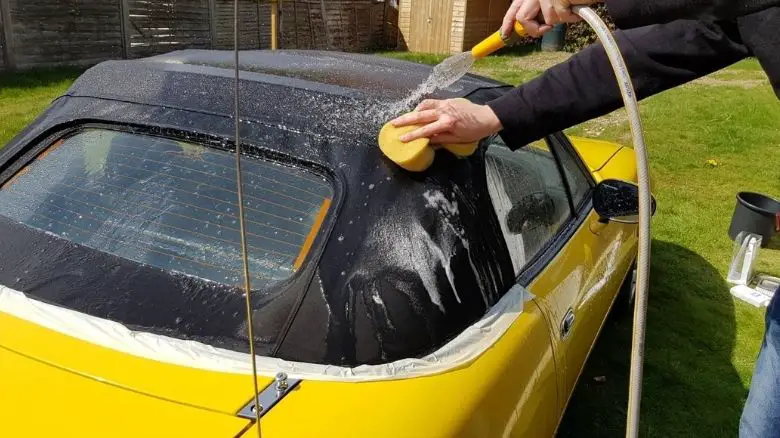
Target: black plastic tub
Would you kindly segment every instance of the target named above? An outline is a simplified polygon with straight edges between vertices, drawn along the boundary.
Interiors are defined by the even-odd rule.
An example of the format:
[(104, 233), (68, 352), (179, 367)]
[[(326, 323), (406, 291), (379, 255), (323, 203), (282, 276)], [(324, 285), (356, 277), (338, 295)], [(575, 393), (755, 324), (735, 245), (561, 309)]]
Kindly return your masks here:
[(763, 236), (762, 246), (766, 247), (773, 236), (780, 231), (780, 202), (772, 198), (761, 194), (749, 192), (742, 192), (737, 195), (737, 201), (735, 210), (732, 219), (729, 231), (729, 235), (732, 240), (736, 239), (737, 235), (743, 231)]

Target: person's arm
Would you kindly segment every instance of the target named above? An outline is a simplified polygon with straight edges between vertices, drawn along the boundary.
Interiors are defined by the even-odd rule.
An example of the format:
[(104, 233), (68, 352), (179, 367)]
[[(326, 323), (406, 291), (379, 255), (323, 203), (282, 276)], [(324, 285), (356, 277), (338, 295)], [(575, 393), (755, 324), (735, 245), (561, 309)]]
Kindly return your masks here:
[(630, 0), (606, 0), (607, 7), (617, 26), (622, 29), (628, 29), (652, 24), (667, 23), (679, 19), (696, 19), (704, 21), (730, 20), (775, 6), (780, 6), (780, 0)]
[[(537, 78), (520, 86), (488, 104), (498, 118), (503, 128), (500, 134), (509, 147), (516, 149), (549, 134), (606, 114), (621, 107), (623, 103), (612, 67), (601, 45), (594, 45), (573, 56), (567, 61), (551, 68)], [(639, 99), (647, 97), (698, 78), (727, 66), (749, 56), (749, 50), (741, 43), (735, 25), (727, 23), (721, 25), (691, 20), (680, 20), (662, 25), (656, 25), (616, 32), (616, 38), (622, 52)]]

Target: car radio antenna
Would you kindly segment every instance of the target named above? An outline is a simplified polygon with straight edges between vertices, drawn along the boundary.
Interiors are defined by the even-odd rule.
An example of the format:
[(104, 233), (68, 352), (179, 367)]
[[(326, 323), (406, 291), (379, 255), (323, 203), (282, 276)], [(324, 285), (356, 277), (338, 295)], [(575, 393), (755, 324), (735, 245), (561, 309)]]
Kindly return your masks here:
[(257, 378), (257, 365), (256, 361), (251, 292), (251, 284), (246, 233), (241, 165), (240, 115), (240, 95), (239, 91), (240, 85), (239, 52), (239, 0), (234, 0), (234, 71), (235, 75), (234, 82), (234, 113), (235, 135), (235, 160), (237, 195), (240, 238), (244, 284), (243, 284), (246, 306), (247, 332), (249, 343), (249, 351), (251, 359), (252, 373), (255, 422), (258, 438), (262, 437), (260, 422), (260, 405), (258, 395), (259, 391)]

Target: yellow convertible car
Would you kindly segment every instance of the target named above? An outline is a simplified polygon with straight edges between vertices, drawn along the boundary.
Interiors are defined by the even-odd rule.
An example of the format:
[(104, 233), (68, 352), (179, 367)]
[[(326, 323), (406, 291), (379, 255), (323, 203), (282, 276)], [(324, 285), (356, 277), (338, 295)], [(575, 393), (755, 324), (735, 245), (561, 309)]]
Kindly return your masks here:
[[(70, 90), (0, 152), (0, 432), (1, 437), (252, 437), (260, 431), (264, 437), (552, 437), (610, 308), (623, 294), (630, 297), (637, 242), (634, 152), (616, 145), (557, 134), (513, 152), (498, 138), (485, 139), (476, 154), (463, 160), (441, 150), (429, 171), (412, 175), (382, 157), (375, 140), (380, 125), (405, 107), (398, 102), (431, 71), (429, 67), (370, 56), (312, 52), (245, 52), (241, 63), (241, 119), (245, 204), (260, 407), (255, 407), (242, 275), (234, 160), (231, 52), (184, 51), (142, 60), (107, 62), (88, 70)], [(508, 85), (469, 75), (436, 95), (486, 102), (508, 91)]]

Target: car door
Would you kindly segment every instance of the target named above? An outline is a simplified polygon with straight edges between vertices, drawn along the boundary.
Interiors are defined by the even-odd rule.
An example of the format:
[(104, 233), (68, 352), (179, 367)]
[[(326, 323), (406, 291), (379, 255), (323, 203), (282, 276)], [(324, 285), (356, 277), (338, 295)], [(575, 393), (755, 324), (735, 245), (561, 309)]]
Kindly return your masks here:
[(560, 134), (515, 151), (508, 150), (499, 139), (488, 148), (486, 164), (491, 197), (520, 283), (527, 285), (546, 317), (554, 344), (560, 408), (564, 408), (617, 289), (616, 280), (604, 273), (620, 271), (615, 263), (621, 258), (621, 245), (615, 243), (620, 227), (600, 224), (591, 207), (591, 196), (594, 183), (566, 138)]
[(562, 251), (576, 228), (577, 221), (559, 161), (546, 141), (536, 142), (515, 151), (509, 150), (500, 139), (496, 139), (487, 150), (486, 163), (488, 186), (493, 203), (517, 277), (518, 282), (528, 287), (545, 317), (553, 344), (557, 383), (557, 395), (554, 409), (559, 413), (565, 399), (565, 353), (558, 324), (564, 317), (569, 306), (576, 302), (589, 258), (584, 261), (581, 252), (575, 256), (575, 251)]
[[(555, 314), (553, 330), (558, 330), (552, 335), (558, 340), (565, 370), (563, 374), (564, 381), (561, 386), (564, 392), (563, 400), (567, 402), (575, 387), (580, 374), (633, 259), (631, 255), (634, 247), (624, 244), (635, 230), (635, 226), (612, 223), (604, 224), (592, 209), (591, 199), (594, 180), (567, 138), (562, 133), (548, 138), (549, 145), (559, 159), (571, 197), (578, 228), (559, 255), (571, 268), (570, 285), (551, 290), (546, 298), (548, 308)], [(571, 296), (576, 289), (576, 297)]]

